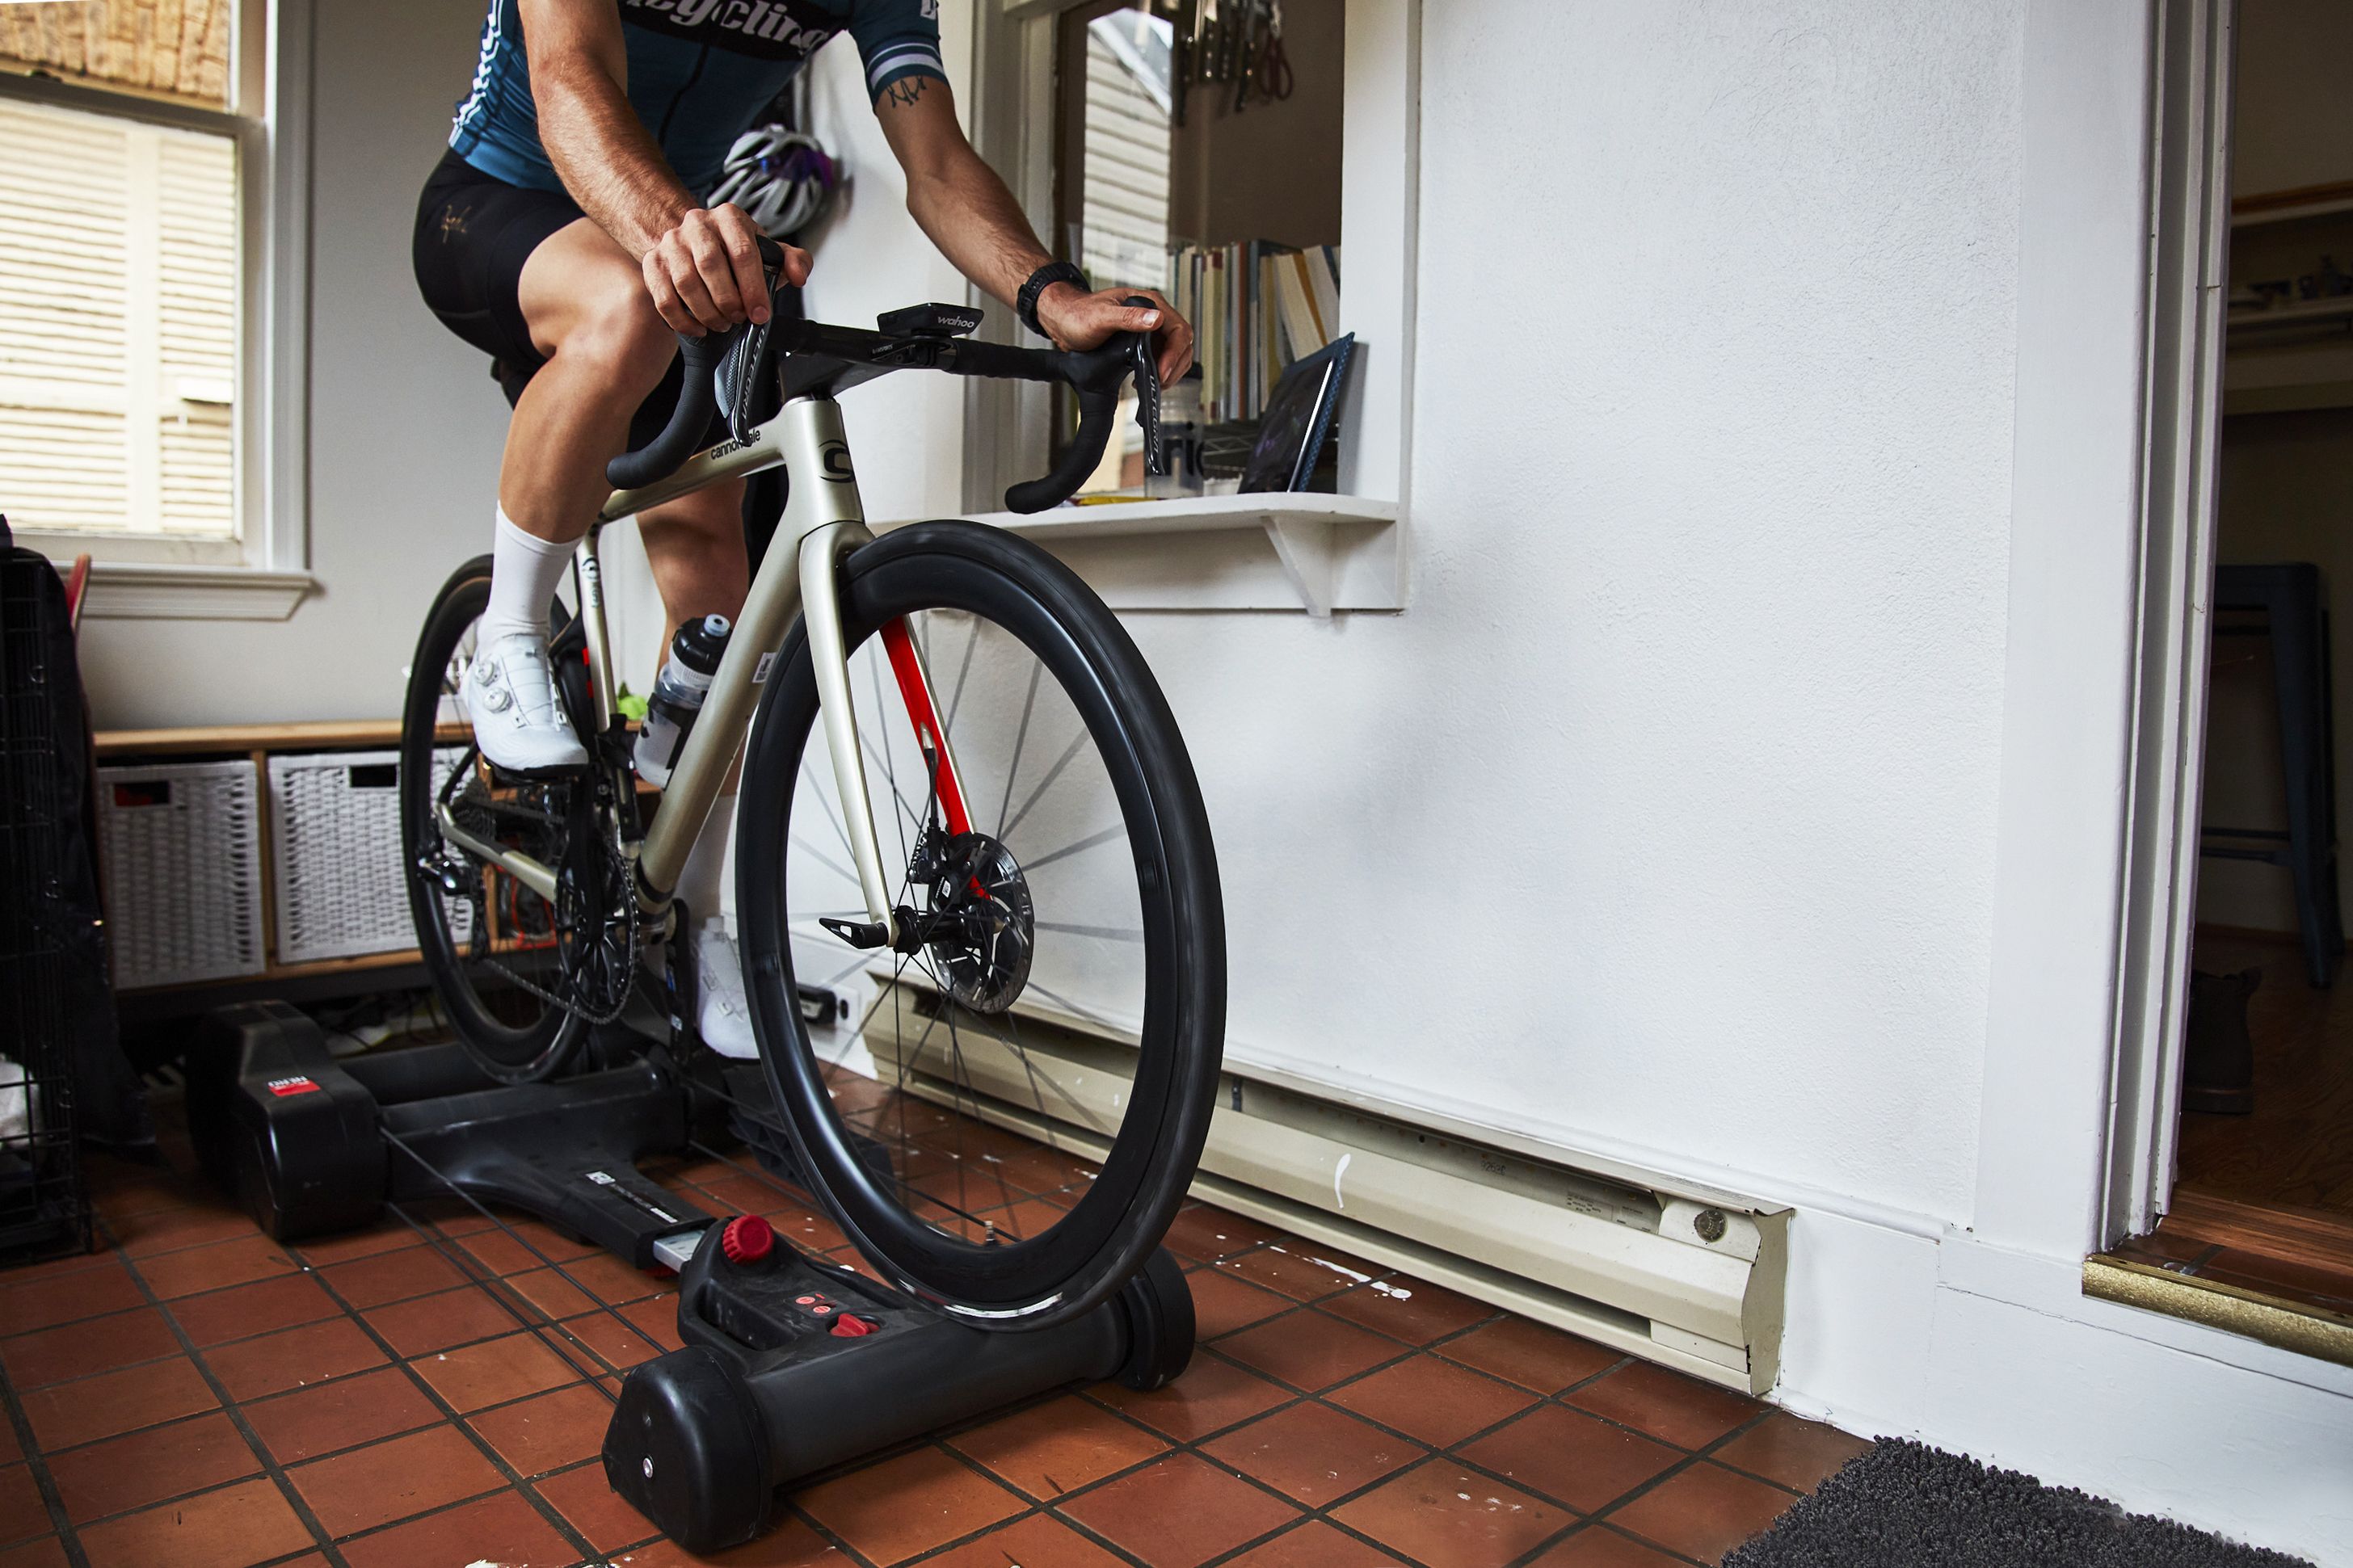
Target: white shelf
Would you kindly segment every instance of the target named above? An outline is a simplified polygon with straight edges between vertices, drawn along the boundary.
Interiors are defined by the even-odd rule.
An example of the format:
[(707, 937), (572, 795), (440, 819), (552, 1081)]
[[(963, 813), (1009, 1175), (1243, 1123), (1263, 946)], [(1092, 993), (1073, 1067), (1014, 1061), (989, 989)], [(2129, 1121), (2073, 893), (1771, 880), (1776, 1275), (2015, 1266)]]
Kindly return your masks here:
[(2330, 321), (2353, 315), (2353, 295), (2342, 295), (2275, 306), (2266, 309), (2243, 308), (2231, 311), (2226, 318), (2227, 326), (2233, 331), (2249, 328), (2295, 326)]
[(1336, 611), (1398, 611), (1405, 606), (1404, 529), (1398, 502), (1301, 491), (1168, 499), (1059, 508), (1035, 515), (994, 511), (974, 519), (1031, 538), (1076, 570), (1116, 609), (1289, 610), (1325, 618)]
[[(2278, 195), (2301, 194), (2306, 199), (2286, 202), (2261, 195), (2236, 200), (2229, 226), (2237, 229), (2353, 212), (2353, 183), (2339, 183), (2336, 185), (2310, 187), (2306, 193), (2282, 193)], [(2248, 205), (2250, 202), (2265, 205)]]

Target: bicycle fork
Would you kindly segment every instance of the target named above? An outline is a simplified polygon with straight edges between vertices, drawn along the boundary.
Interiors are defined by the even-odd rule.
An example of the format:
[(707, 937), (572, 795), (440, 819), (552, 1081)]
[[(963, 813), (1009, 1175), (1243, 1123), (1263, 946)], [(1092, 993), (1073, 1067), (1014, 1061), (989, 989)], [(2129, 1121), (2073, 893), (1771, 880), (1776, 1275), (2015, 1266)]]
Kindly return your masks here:
[[(723, 471), (744, 472), (782, 461), (793, 476), (783, 523), (751, 589), (734, 635), (642, 846), (638, 862), (640, 902), (650, 912), (665, 907), (686, 855), (736, 757), (759, 696), (796, 613), (805, 623), (831, 766), (868, 921), (825, 922), (853, 946), (883, 947), (902, 939), (861, 755), (864, 746), (849, 675), (839, 599), (839, 569), (847, 555), (874, 537), (866, 525), (837, 403), (812, 396), (791, 402), (743, 448), (726, 443), (692, 460), (659, 489), (616, 495), (606, 515), (638, 510), (719, 476), (697, 473), (755, 447), (766, 460)], [(919, 649), (902, 619), (883, 626), (881, 635), (945, 824), (953, 834), (969, 831), (964, 790)]]

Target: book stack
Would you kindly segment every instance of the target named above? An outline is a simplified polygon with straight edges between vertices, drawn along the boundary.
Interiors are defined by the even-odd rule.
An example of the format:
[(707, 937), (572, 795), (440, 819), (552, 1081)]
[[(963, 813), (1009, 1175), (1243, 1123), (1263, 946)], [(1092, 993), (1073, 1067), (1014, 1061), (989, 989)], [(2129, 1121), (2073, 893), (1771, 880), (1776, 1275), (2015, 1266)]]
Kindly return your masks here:
[(1291, 362), (1322, 349), (1338, 334), (1339, 257), (1336, 246), (1312, 247), (1303, 249), (1256, 240), (1217, 247), (1181, 246), (1171, 249), (1167, 295), (1179, 312), (1196, 326), (1204, 421), (1211, 424), (1258, 418), (1281, 373)]

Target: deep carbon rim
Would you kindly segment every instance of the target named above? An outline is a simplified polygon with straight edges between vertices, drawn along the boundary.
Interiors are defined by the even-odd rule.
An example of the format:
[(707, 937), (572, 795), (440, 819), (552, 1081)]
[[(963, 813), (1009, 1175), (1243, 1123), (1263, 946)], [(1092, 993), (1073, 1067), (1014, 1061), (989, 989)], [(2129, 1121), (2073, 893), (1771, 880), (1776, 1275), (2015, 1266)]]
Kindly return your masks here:
[[(976, 1243), (965, 1210), (947, 1231), (903, 1168), (878, 1175), (828, 1092), (823, 1065), (789, 1001), (795, 976), (789, 894), (783, 859), (797, 795), (829, 766), (816, 731), (817, 698), (806, 645), (797, 635), (782, 652), (753, 735), (738, 853), (739, 904), (755, 1019), (787, 1126), (839, 1222), (862, 1251), (899, 1284), (957, 1313), (997, 1326), (1036, 1327), (1084, 1310), (1113, 1290), (1156, 1244), (1194, 1173), (1216, 1077), (1223, 1002), (1222, 920), (1197, 792), (1164, 702), (1117, 624), (1066, 571), (1019, 540), (970, 525), (935, 524), (901, 531), (858, 552), (844, 576), (845, 636), (858, 648), (893, 616), (959, 616), (1002, 635), (1052, 679), (1033, 681), (1019, 725), (1028, 733), (1040, 685), (1056, 687), (1078, 720), (1116, 807), (1128, 854), (1104, 849), (1091, 875), (1134, 879), (1142, 1005), (1133, 1030), (1132, 1086), (1124, 1091), (1108, 1153), (1064, 1213), (1029, 1208), (1027, 1220)], [(925, 1031), (944, 1027), (959, 1060), (966, 1039), (1019, 1056), (1041, 1101), (1059, 1090), (1040, 1079), (1022, 1032), (1045, 1026), (1021, 1006), (997, 1019), (951, 1006), (937, 1008)], [(1001, 794), (984, 802), (1006, 821), (1036, 801), (1016, 745)], [(930, 649), (934, 680), (947, 709), (962, 687), (954, 646)], [(1057, 1011), (1109, 1023), (1080, 1002), (1031, 981)], [(1083, 933), (1091, 928), (1060, 924), (1041, 896), (1039, 929)], [(1049, 747), (1056, 777), (1071, 770), (1076, 746)], [(969, 763), (964, 741), (943, 712), (961, 765)], [(948, 1104), (983, 1120), (981, 1095), (964, 1106), (949, 1094)], [(1073, 857), (1103, 841), (1096, 835), (1065, 848)], [(951, 979), (930, 973), (925, 989), (952, 991)], [(872, 721), (860, 687), (860, 728)], [(1051, 863), (1066, 851), (1048, 851), (1029, 865)]]

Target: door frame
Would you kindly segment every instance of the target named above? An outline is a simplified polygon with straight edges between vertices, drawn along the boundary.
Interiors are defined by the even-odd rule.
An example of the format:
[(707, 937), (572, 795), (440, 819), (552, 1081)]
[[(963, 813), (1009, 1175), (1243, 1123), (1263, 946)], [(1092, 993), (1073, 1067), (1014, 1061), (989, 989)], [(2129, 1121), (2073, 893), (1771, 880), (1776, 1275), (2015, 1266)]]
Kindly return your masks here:
[(2181, 1074), (2196, 895), (2207, 709), (2229, 228), (2229, 154), (2234, 0), (2160, 0), (2153, 17), (2149, 125), (2149, 245), (2142, 402), (2144, 458), (2130, 742), (2123, 826), (2121, 907), (2105, 1183), (2098, 1216), (2102, 1247), (2151, 1229), (2168, 1205), (2175, 1177)]

